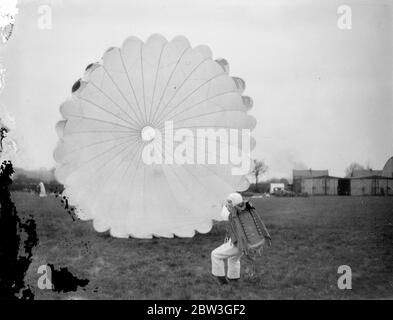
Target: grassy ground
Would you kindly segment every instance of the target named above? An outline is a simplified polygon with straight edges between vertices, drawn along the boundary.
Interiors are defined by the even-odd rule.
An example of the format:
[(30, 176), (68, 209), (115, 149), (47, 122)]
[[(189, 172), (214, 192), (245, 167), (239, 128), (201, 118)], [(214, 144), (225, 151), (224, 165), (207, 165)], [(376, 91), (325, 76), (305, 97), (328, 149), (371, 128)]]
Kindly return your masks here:
[[(36, 299), (66, 299), (72, 297), (91, 299), (328, 299), (393, 298), (393, 198), (373, 197), (320, 197), (298, 198), (266, 198), (253, 200), (271, 232), (273, 243), (257, 261), (257, 275), (252, 279), (243, 278), (240, 283), (224, 287), (218, 286), (210, 276), (210, 252), (224, 241), (225, 229), (223, 223), (216, 224), (209, 234), (197, 236), (191, 239), (155, 239), (151, 240), (115, 239), (105, 234), (96, 233), (89, 222), (73, 221), (71, 217), (60, 205), (60, 200), (54, 197), (41, 198), (26, 193), (13, 193), (13, 199), (20, 215), (32, 215), (36, 221), (39, 243), (35, 250), (34, 260), (29, 269), (26, 280), (34, 288)], [(51, 263), (58, 267), (67, 267), (77, 278), (87, 278), (91, 283), (74, 293), (59, 293), (37, 289), (38, 265)], [(352, 269), (352, 290), (339, 290), (337, 286), (337, 270), (340, 265), (349, 265)]]

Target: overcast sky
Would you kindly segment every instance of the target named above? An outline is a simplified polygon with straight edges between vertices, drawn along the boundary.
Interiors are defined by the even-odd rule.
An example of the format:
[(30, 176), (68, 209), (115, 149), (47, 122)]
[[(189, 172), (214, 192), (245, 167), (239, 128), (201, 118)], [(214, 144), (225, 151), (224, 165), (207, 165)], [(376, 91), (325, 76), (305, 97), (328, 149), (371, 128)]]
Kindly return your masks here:
[[(270, 168), (269, 176), (290, 176), (293, 168), (329, 169), (329, 174), (341, 176), (350, 162), (356, 161), (380, 170), (388, 158), (393, 155), (393, 75), (392, 50), (393, 34), (391, 1), (309, 1), (215, 0), (193, 1), (177, 0), (169, 1), (67, 0), (43, 1), (25, 0), (20, 2), (13, 36), (1, 53), (7, 70), (5, 87), (0, 100), (14, 116), (17, 126), (15, 131), (21, 151), (21, 157), (17, 165), (29, 168), (50, 167), (55, 165), (52, 155), (57, 139), (54, 129), (55, 123), (60, 119), (59, 106), (70, 94), (72, 85), (82, 74), (88, 64), (99, 60), (103, 52), (110, 46), (119, 46), (127, 36), (134, 35), (146, 40), (151, 33), (161, 33), (168, 39), (180, 34), (185, 35), (193, 46), (204, 44), (211, 46), (214, 58), (223, 57), (229, 61), (231, 75), (243, 78), (248, 86), (244, 94), (253, 97), (254, 107), (251, 112), (258, 119), (254, 135), (257, 142), (255, 157), (266, 160)], [(342, 30), (337, 27), (337, 9), (342, 3), (352, 7), (352, 30)], [(39, 29), (39, 7), (48, 3), (52, 10), (52, 28)]]

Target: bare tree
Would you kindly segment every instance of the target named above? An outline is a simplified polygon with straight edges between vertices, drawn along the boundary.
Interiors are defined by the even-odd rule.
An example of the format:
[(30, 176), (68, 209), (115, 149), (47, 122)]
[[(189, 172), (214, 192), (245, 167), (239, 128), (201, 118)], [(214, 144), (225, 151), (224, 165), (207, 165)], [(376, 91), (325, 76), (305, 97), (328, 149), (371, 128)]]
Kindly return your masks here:
[(258, 191), (258, 185), (259, 177), (268, 171), (268, 167), (264, 161), (260, 160), (254, 160), (254, 168), (252, 172), (255, 177), (256, 189), (257, 193)]
[(345, 173), (346, 177), (352, 177), (355, 170), (365, 170), (364, 166), (360, 165), (359, 163), (353, 162), (345, 169)]

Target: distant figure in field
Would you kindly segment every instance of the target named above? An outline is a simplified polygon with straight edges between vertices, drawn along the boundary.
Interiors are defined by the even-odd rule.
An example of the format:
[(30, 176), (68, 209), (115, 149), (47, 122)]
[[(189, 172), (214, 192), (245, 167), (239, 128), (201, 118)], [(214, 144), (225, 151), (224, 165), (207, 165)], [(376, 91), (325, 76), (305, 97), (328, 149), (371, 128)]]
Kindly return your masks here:
[(40, 182), (38, 186), (39, 188), (39, 196), (41, 197), (45, 197), (47, 196), (44, 184), (42, 183), (44, 182)]

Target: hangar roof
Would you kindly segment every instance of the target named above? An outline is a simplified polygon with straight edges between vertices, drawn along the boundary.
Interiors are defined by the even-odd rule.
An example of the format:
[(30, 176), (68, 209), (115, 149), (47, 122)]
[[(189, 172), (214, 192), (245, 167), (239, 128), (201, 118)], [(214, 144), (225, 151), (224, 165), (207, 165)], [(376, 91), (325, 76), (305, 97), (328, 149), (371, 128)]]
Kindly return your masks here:
[(382, 175), (386, 177), (393, 177), (393, 157), (391, 157), (386, 163), (383, 169)]
[(296, 178), (310, 178), (314, 177), (327, 176), (329, 175), (328, 170), (310, 170), (312, 169), (306, 170), (295, 170), (294, 168), (293, 173), (293, 177)]
[(352, 173), (351, 178), (369, 177), (372, 176), (381, 176), (382, 174), (382, 170), (373, 170), (369, 169), (371, 170), (354, 170)]
[(393, 177), (386, 177), (379, 175), (371, 175), (371, 176), (355, 177), (351, 177), (350, 179), (360, 180), (365, 179), (363, 180), (370, 179), (377, 179), (384, 180), (388, 179), (389, 180), (393, 180)]
[(337, 179), (343, 179), (345, 178), (338, 177), (327, 175), (323, 175), (321, 176), (305, 177), (302, 179), (315, 179), (322, 178)]

